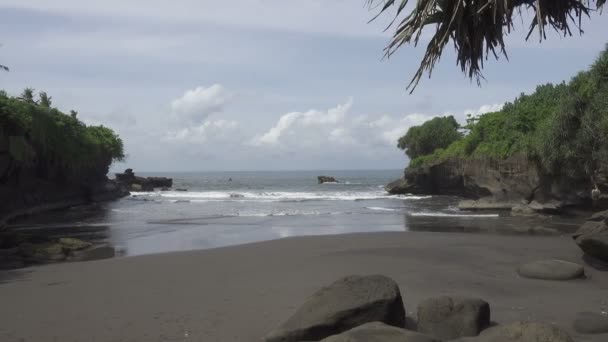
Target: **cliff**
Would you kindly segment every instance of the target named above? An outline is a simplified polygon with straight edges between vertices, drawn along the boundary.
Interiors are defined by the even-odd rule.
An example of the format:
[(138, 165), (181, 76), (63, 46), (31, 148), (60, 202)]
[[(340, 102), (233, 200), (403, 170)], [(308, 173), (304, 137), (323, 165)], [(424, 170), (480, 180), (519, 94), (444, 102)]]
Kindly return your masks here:
[[(588, 178), (576, 178), (565, 176), (551, 176), (541, 174), (533, 162), (522, 156), (503, 159), (470, 159), (456, 158), (440, 162), (429, 166), (406, 169), (402, 178), (387, 185), (386, 190), (392, 194), (415, 194), (448, 195), (459, 196), (475, 200), (482, 200), (486, 207), (493, 208), (510, 209), (522, 203), (532, 203), (539, 204), (545, 208), (552, 206), (557, 208), (570, 207), (590, 207), (594, 204), (591, 198), (592, 185)], [(600, 179), (599, 187), (603, 194), (608, 191), (608, 183), (604, 174)], [(595, 203), (602, 207), (606, 206), (605, 199)], [(470, 203), (467, 209), (475, 208), (475, 204)], [(477, 202), (478, 209), (483, 209), (481, 202)]]

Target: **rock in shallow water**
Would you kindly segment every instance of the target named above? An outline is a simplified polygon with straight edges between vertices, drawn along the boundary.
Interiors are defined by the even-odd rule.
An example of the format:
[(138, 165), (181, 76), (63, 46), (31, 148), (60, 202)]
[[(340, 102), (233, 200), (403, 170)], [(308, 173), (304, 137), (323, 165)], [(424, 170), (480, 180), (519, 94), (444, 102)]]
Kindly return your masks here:
[(573, 236), (577, 244), (586, 254), (603, 262), (608, 262), (608, 211), (596, 213), (585, 222)]
[(552, 280), (568, 280), (580, 278), (584, 276), (584, 267), (578, 264), (561, 260), (541, 260), (528, 263), (521, 266), (517, 271), (520, 276), (533, 279)]
[(601, 334), (608, 333), (608, 316), (597, 313), (585, 312), (578, 314), (573, 324), (574, 330), (580, 333), (585, 334)]
[(493, 327), (482, 332), (480, 336), (472, 338), (465, 338), (452, 341), (453, 342), (575, 342), (567, 333), (555, 326), (549, 324), (525, 322), (516, 322), (510, 324)]
[(440, 342), (440, 341), (432, 337), (416, 332), (395, 327), (379, 322), (375, 322), (371, 323), (368, 323), (340, 334), (331, 336), (322, 340), (322, 342)]
[(377, 275), (370, 276), (350, 276), (339, 280), (313, 294), (288, 320), (273, 331), (265, 338), (265, 342), (318, 341), (329, 336), (338, 334), (366, 323), (379, 321), (394, 326), (405, 327), (405, 311), (398, 285), (391, 279), (385, 276)]
[(480, 332), (490, 324), (490, 308), (488, 303), (480, 299), (474, 298), (442, 296), (444, 297), (431, 298), (424, 301), (418, 306), (418, 331), (424, 333), (446, 340), (469, 336), (477, 336)]

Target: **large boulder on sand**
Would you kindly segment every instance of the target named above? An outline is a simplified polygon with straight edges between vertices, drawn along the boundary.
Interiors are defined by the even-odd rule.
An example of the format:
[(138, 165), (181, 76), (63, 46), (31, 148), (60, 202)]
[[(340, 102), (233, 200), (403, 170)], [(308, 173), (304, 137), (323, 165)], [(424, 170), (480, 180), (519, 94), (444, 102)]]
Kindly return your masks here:
[(544, 260), (534, 261), (523, 265), (516, 271), (521, 277), (546, 280), (568, 280), (580, 278), (584, 276), (584, 269), (582, 265), (566, 261), (553, 259), (551, 260)]
[(608, 211), (604, 211), (595, 214), (585, 222), (573, 236), (574, 239), (578, 246), (588, 255), (604, 262), (608, 262)]
[(416, 332), (390, 326), (380, 322), (374, 322), (372, 323), (368, 323), (347, 331), (338, 335), (334, 335), (324, 339), (320, 342), (440, 342), (440, 341), (432, 337)]
[(363, 324), (376, 321), (399, 327), (405, 327), (405, 310), (398, 285), (390, 278), (380, 275), (370, 276), (350, 276), (339, 280), (315, 293), (285, 322), (273, 331), (265, 338), (265, 342), (318, 341), (329, 336), (338, 334)]
[(452, 341), (453, 342), (529, 342), (574, 342), (572, 338), (564, 331), (553, 325), (541, 323), (523, 322), (517, 322), (509, 324), (492, 327), (482, 332), (480, 336), (473, 338), (465, 338)]
[(483, 300), (474, 298), (443, 296), (428, 299), (419, 304), (418, 309), (418, 331), (427, 334), (434, 336), (440, 339), (449, 340), (461, 337), (472, 336), (477, 336), (480, 332), (490, 324), (490, 308), (488, 303)]

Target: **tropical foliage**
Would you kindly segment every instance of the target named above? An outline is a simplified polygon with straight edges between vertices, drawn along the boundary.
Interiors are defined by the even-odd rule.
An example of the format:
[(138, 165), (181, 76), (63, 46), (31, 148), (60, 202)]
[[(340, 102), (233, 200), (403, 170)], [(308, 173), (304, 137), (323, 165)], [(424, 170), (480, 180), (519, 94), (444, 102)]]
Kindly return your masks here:
[(47, 165), (73, 172), (88, 168), (108, 167), (114, 161), (119, 161), (125, 158), (122, 141), (111, 129), (101, 126), (88, 126), (79, 120), (75, 116), (67, 115), (55, 108), (51, 108), (51, 97), (42, 91), (37, 102), (33, 96), (33, 89), (26, 89), (20, 97), (10, 97), (4, 92), (0, 92), (0, 153), (8, 152), (10, 158), (20, 164), (35, 164), (43, 170)]
[(444, 148), (463, 137), (459, 131), (459, 125), (452, 115), (447, 117), (438, 117), (428, 121), (421, 125), (412, 127), (408, 130), (407, 134), (400, 138), (398, 142), (398, 147), (403, 150), (412, 159), (433, 153), (437, 149)]
[[(580, 73), (569, 82), (556, 85), (550, 84), (539, 86), (532, 95), (521, 95), (511, 103), (507, 103), (500, 111), (469, 118), (465, 127), (467, 134), (449, 145), (415, 157), (410, 164), (411, 167), (428, 166), (452, 158), (491, 158), (502, 159), (517, 155), (526, 157), (536, 162), (542, 173), (578, 177), (589, 177), (594, 183), (601, 170), (608, 171), (608, 46), (589, 70)], [(419, 129), (414, 126), (402, 139)], [(437, 136), (444, 134), (442, 130)]]
[(572, 35), (572, 31), (584, 32), (580, 26), (582, 17), (587, 16), (595, 9), (601, 9), (607, 0), (434, 0), (417, 0), (413, 7), (409, 0), (367, 0), (371, 9), (379, 8), (379, 16), (395, 6), (397, 7), (396, 15), (391, 24), (397, 26), (391, 41), (385, 50), (386, 56), (389, 57), (404, 44), (419, 44), (424, 29), (435, 28), (431, 37), (420, 65), (408, 87), (413, 91), (426, 70), (431, 74), (435, 65), (439, 60), (450, 39), (456, 48), (457, 63), (464, 73), (479, 83), (484, 61), (492, 54), (496, 59), (501, 54), (507, 57), (505, 38), (514, 28), (514, 19), (518, 13), (521, 17), (522, 8), (532, 9), (533, 15), (529, 26), (528, 39), (535, 29), (539, 32), (540, 40), (546, 39), (546, 30), (551, 28), (564, 35)]

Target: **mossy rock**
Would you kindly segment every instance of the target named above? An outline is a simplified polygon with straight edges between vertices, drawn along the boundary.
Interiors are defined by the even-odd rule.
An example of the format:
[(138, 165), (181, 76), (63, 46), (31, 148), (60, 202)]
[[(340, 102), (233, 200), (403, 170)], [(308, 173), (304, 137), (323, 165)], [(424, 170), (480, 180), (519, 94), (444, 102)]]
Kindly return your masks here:
[(70, 251), (81, 250), (92, 246), (92, 243), (78, 239), (74, 238), (59, 238), (58, 243), (62, 245), (66, 250)]
[(25, 258), (31, 261), (36, 262), (49, 262), (60, 261), (65, 260), (66, 256), (64, 248), (62, 244), (53, 242), (37, 244), (27, 242), (19, 245), (19, 254)]

